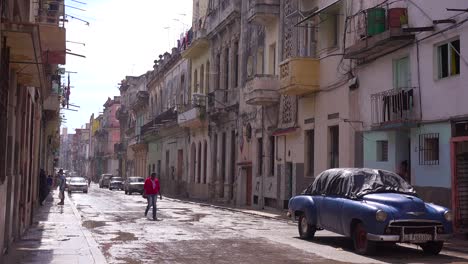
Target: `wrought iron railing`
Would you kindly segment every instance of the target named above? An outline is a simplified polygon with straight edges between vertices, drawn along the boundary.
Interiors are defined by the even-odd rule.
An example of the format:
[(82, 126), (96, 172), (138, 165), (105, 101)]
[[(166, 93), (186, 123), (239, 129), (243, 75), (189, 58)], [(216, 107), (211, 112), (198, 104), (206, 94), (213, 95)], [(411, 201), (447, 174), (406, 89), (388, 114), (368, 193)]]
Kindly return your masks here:
[(416, 121), (418, 118), (417, 114), (419, 113), (419, 104), (417, 103), (416, 96), (417, 89), (413, 87), (408, 87), (406, 88), (397, 88), (371, 95), (371, 115), (372, 125), (382, 125), (394, 123), (398, 123)]

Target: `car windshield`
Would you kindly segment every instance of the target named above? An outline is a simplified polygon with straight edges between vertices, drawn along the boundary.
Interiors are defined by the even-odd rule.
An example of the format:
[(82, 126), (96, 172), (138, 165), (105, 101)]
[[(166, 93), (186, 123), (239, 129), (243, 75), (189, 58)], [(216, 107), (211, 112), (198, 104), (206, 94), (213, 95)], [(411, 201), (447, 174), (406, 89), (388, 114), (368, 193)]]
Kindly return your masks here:
[(78, 177), (74, 177), (76, 178), (72, 178), (71, 181), (71, 182), (76, 183), (82, 183), (86, 182), (86, 179), (84, 178)]
[(129, 181), (134, 183), (139, 182), (144, 182), (144, 179), (142, 178), (130, 178)]
[(120, 177), (113, 177), (112, 176), (111, 181), (122, 181), (122, 178)]
[(392, 172), (382, 170), (366, 169), (332, 169), (324, 172), (319, 175), (311, 186), (307, 189), (305, 193), (316, 195), (336, 195), (351, 198), (359, 198), (365, 195), (373, 193), (400, 193), (412, 195), (417, 195), (413, 187), (396, 174)]

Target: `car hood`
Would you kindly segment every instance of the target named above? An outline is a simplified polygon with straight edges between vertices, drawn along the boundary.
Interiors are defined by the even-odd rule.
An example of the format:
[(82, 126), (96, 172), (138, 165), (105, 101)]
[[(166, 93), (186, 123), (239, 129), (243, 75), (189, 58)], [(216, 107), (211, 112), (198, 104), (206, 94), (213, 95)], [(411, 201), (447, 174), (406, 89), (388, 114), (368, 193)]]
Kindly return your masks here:
[(431, 215), (433, 216), (438, 213), (433, 207), (429, 206), (422, 200), (418, 197), (406, 194), (392, 193), (375, 193), (366, 195), (362, 199), (366, 202), (376, 203), (375, 204), (382, 209), (386, 208), (391, 210), (394, 217), (401, 218), (417, 218), (432, 219)]

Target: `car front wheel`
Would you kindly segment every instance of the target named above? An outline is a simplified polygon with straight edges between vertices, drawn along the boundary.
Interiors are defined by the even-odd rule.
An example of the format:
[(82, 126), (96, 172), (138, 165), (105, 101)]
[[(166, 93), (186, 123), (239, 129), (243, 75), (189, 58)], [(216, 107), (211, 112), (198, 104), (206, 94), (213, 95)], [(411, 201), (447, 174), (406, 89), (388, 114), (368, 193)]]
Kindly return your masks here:
[(444, 244), (444, 242), (442, 241), (431, 241), (420, 245), (424, 252), (424, 253), (432, 255), (438, 255), (442, 249)]
[(362, 223), (357, 223), (354, 229), (353, 236), (353, 241), (355, 252), (362, 255), (369, 255), (373, 253), (375, 249), (376, 243), (367, 239), (367, 234), (368, 234)]
[(305, 215), (301, 215), (299, 218), (298, 227), (300, 238), (305, 239), (312, 239), (314, 236), (316, 231), (316, 227), (314, 225), (310, 225), (308, 222), (307, 218)]

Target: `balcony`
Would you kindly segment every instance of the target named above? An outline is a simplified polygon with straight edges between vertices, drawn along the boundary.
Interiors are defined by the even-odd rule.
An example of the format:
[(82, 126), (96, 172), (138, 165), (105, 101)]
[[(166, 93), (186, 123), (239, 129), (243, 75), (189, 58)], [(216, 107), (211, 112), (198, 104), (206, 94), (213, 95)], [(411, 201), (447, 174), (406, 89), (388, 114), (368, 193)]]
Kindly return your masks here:
[(193, 128), (197, 128), (203, 126), (205, 122), (206, 104), (205, 102), (206, 98), (205, 96), (198, 96), (193, 98), (192, 104), (184, 111), (178, 114), (178, 119), (177, 119), (179, 126), (184, 127)]
[(231, 89), (219, 89), (209, 93), (207, 96), (208, 98), (208, 110), (209, 114), (220, 113), (218, 112), (229, 111), (236, 108), (239, 102), (239, 88), (233, 88)]
[(224, 26), (229, 24), (237, 18), (241, 19), (240, 18), (241, 0), (220, 0), (218, 5), (208, 10), (207, 18), (206, 23), (207, 35), (212, 35), (212, 34), (220, 31)]
[(417, 88), (397, 88), (389, 90), (383, 92), (371, 95), (371, 115), (372, 127), (379, 129), (388, 129), (402, 127), (410, 127), (416, 125), (419, 120), (420, 107), (416, 99), (417, 92)]
[(298, 57), (288, 59), (280, 63), (280, 88), (279, 93), (286, 95), (301, 95), (311, 93), (318, 92), (320, 88), (319, 80), (320, 72), (320, 61), (314, 58)]
[(362, 39), (358, 41), (351, 46), (345, 49), (345, 59), (362, 59), (371, 60), (377, 58), (411, 43), (415, 40), (415, 35), (410, 33), (405, 32), (403, 28), (392, 28), (374, 36)]
[(206, 30), (204, 29), (200, 29), (196, 31), (194, 31), (194, 35), (192, 40), (191, 41), (191, 42), (186, 49), (182, 51), (182, 57), (185, 58), (195, 58), (199, 56), (209, 49), (209, 42), (207, 38), (206, 37)]
[(251, 79), (247, 81), (246, 86), (244, 98), (247, 104), (252, 105), (271, 105), (279, 102), (279, 81), (277, 77), (272, 75), (256, 75)]
[(267, 25), (271, 23), (279, 18), (280, 10), (280, 0), (251, 0), (248, 13), (248, 21), (262, 25)]
[(414, 32), (430, 31), (434, 31), (434, 26), (410, 28), (408, 23), (409, 19), (408, 15), (408, 11), (403, 2), (395, 1), (389, 4), (385, 4), (366, 9), (359, 12), (349, 18), (350, 25), (356, 25), (356, 28), (347, 39), (352, 40), (357, 39), (357, 41), (351, 43), (349, 47), (345, 47), (344, 59), (356, 59), (362, 62), (369, 61), (385, 55), (412, 43), (415, 39)]
[(43, 110), (47, 111), (58, 112), (60, 109), (60, 98), (58, 94), (56, 93), (51, 93), (44, 102), (43, 106)]

